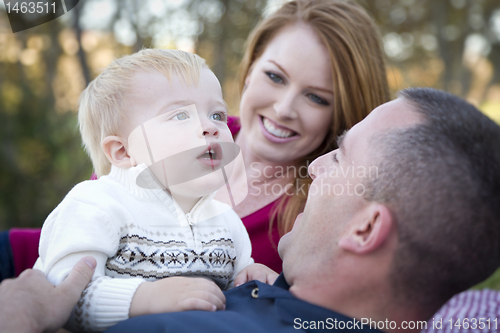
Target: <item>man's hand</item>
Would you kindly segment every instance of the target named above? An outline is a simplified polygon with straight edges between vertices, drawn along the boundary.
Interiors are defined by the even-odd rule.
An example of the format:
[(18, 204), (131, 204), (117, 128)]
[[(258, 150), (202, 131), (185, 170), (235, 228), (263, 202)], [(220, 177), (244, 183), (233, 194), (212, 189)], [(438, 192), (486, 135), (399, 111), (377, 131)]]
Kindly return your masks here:
[(260, 264), (251, 264), (243, 269), (236, 277), (234, 283), (235, 287), (236, 287), (245, 283), (252, 280), (257, 280), (261, 282), (269, 284), (273, 284), (279, 275), (268, 267), (264, 265)]
[(182, 277), (170, 277), (152, 282), (145, 282), (140, 285), (134, 294), (131, 305), (129, 315), (131, 317), (148, 314), (193, 310), (212, 311), (221, 310), (225, 309), (225, 296), (216, 284), (210, 280), (204, 278)]
[(77, 263), (63, 282), (57, 286), (52, 285), (41, 271), (29, 269), (22, 272), (18, 278), (4, 280), (0, 285), (0, 321), (2, 325), (2, 332), (14, 333), (31, 332), (52, 332), (63, 326), (69, 317), (73, 308), (79, 299), (82, 292), (91, 279), (97, 263), (93, 257), (84, 257)]

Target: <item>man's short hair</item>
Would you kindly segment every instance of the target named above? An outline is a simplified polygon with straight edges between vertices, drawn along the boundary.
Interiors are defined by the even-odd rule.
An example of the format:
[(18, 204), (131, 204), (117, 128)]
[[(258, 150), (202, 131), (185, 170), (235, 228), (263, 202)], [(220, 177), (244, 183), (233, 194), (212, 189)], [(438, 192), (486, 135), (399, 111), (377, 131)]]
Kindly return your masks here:
[(109, 174), (111, 166), (101, 147), (102, 140), (108, 135), (120, 135), (120, 130), (127, 119), (127, 94), (135, 74), (139, 72), (158, 72), (166, 76), (170, 82), (172, 75), (177, 75), (188, 84), (197, 84), (199, 79), (202, 67), (206, 67), (205, 60), (194, 54), (178, 50), (154, 49), (144, 49), (134, 54), (122, 57), (114, 61), (98, 76), (92, 81), (82, 93), (79, 99), (79, 112), (78, 116), (80, 132), (85, 149), (91, 159), (95, 172), (99, 176)]
[(439, 307), (455, 294), (469, 288), (485, 279), (495, 271), (500, 265), (500, 127), (467, 102), (451, 94), (428, 88), (414, 88), (401, 91), (398, 95), (406, 101), (413, 111), (422, 116), (423, 123), (404, 129), (397, 129), (381, 135), (375, 140), (382, 157), (378, 177), (367, 182), (366, 200), (384, 203), (389, 207), (397, 223), (398, 243), (392, 265), (390, 278), (394, 293), (404, 302), (425, 307)]

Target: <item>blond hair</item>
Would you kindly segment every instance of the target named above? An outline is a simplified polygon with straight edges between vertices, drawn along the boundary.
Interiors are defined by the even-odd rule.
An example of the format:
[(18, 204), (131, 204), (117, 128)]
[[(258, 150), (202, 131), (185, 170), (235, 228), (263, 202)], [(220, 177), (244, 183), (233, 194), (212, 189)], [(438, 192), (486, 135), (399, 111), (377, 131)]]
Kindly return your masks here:
[[(332, 109), (333, 119), (329, 132), (324, 141), (315, 151), (299, 160), (297, 165), (306, 165), (317, 157), (336, 148), (335, 138), (364, 118), (370, 111), (379, 105), (389, 101), (390, 97), (380, 39), (377, 27), (363, 9), (351, 2), (335, 0), (295, 0), (286, 3), (276, 12), (259, 23), (247, 39), (247, 48), (242, 61), (240, 71), (240, 91), (243, 91), (247, 75), (251, 66), (263, 53), (267, 45), (278, 32), (286, 26), (299, 22), (306, 23), (315, 31), (326, 47), (330, 57), (333, 75), (333, 91), (335, 98)], [(284, 196), (271, 218), (270, 230), (274, 219), (277, 215), (280, 234), (290, 231), (297, 214), (303, 210), (307, 196), (300, 193), (299, 189), (303, 186), (308, 189), (311, 179), (297, 176), (293, 184), (295, 190), (292, 196)]]
[(111, 135), (120, 135), (120, 130), (127, 118), (127, 107), (126, 96), (129, 90), (134, 75), (139, 72), (158, 72), (166, 76), (170, 82), (172, 75), (176, 75), (182, 79), (188, 84), (197, 84), (199, 79), (202, 68), (207, 66), (204, 59), (194, 54), (180, 50), (144, 49), (134, 54), (122, 57), (114, 61), (98, 76), (92, 81), (82, 93), (79, 99), (78, 121), (84, 147), (93, 164), (94, 170), (98, 177), (110, 173), (111, 164), (104, 153), (101, 144), (104, 138)]

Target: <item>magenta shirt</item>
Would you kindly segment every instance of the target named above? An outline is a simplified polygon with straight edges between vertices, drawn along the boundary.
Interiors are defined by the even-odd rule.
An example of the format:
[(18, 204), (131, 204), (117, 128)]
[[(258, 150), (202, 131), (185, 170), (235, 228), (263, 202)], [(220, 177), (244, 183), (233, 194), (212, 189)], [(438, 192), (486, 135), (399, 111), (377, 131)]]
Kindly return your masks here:
[(277, 251), (277, 246), (280, 238), (277, 226), (277, 221), (273, 221), (272, 236), (269, 238), (269, 221), (272, 210), (277, 201), (275, 201), (251, 214), (243, 218), (241, 218), (249, 234), (252, 245), (252, 256), (255, 262), (263, 264), (269, 267), (278, 273), (282, 273), (282, 261)]
[[(277, 251), (277, 246), (279, 239), (279, 234), (277, 228), (277, 221), (273, 222), (272, 239), (269, 235), (269, 219), (273, 208), (276, 203), (276, 201), (245, 217), (242, 220), (248, 231), (252, 245), (252, 256), (256, 263), (261, 263), (269, 267), (279, 273), (282, 271), (282, 262)], [(38, 246), (41, 229), (22, 229), (12, 228), (9, 233), (9, 239), (12, 249), (15, 273), (17, 277), (24, 269), (32, 268), (38, 256)], [(241, 128), (238, 117), (229, 116), (228, 119), (228, 126), (234, 138)], [(98, 179), (94, 173), (90, 180)]]
[(40, 237), (41, 229), (37, 228), (32, 229), (30, 228), (12, 228), (9, 232), (9, 240), (12, 250), (15, 273), (16, 277), (24, 270), (33, 266), (38, 256), (38, 246)]

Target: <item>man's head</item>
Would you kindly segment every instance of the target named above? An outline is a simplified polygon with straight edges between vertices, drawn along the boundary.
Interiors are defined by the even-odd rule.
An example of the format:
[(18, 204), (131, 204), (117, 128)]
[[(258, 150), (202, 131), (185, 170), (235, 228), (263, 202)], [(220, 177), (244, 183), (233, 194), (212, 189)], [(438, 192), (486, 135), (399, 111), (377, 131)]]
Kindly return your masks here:
[(387, 204), (398, 222), (398, 242), (390, 276), (395, 292), (402, 296), (403, 300), (424, 306), (439, 306), (452, 296), (482, 281), (494, 272), (500, 265), (500, 128), (471, 105), (453, 95), (430, 89), (409, 89), (401, 92), (399, 96), (408, 103), (413, 110), (424, 118), (424, 123), (415, 127), (382, 135), (376, 142), (384, 148), (379, 177), (368, 182), (366, 200)]
[[(331, 283), (331, 288), (352, 296), (357, 292), (364, 293), (359, 300), (369, 296), (366, 290), (373, 290), (374, 300), (385, 292), (389, 293), (394, 304), (413, 307), (424, 313), (435, 310), (454, 294), (468, 288), (484, 279), (500, 265), (500, 225), (500, 128), (468, 103), (450, 94), (430, 89), (410, 89), (401, 92), (396, 100), (380, 106), (361, 122), (340, 138), (340, 149), (319, 158), (309, 167), (316, 191), (312, 187), (303, 216), (299, 217), (291, 233), (283, 237), (279, 249), (284, 261), (285, 277), (292, 283), (306, 281), (305, 272), (326, 283)], [(349, 290), (349, 284), (358, 290)]]

